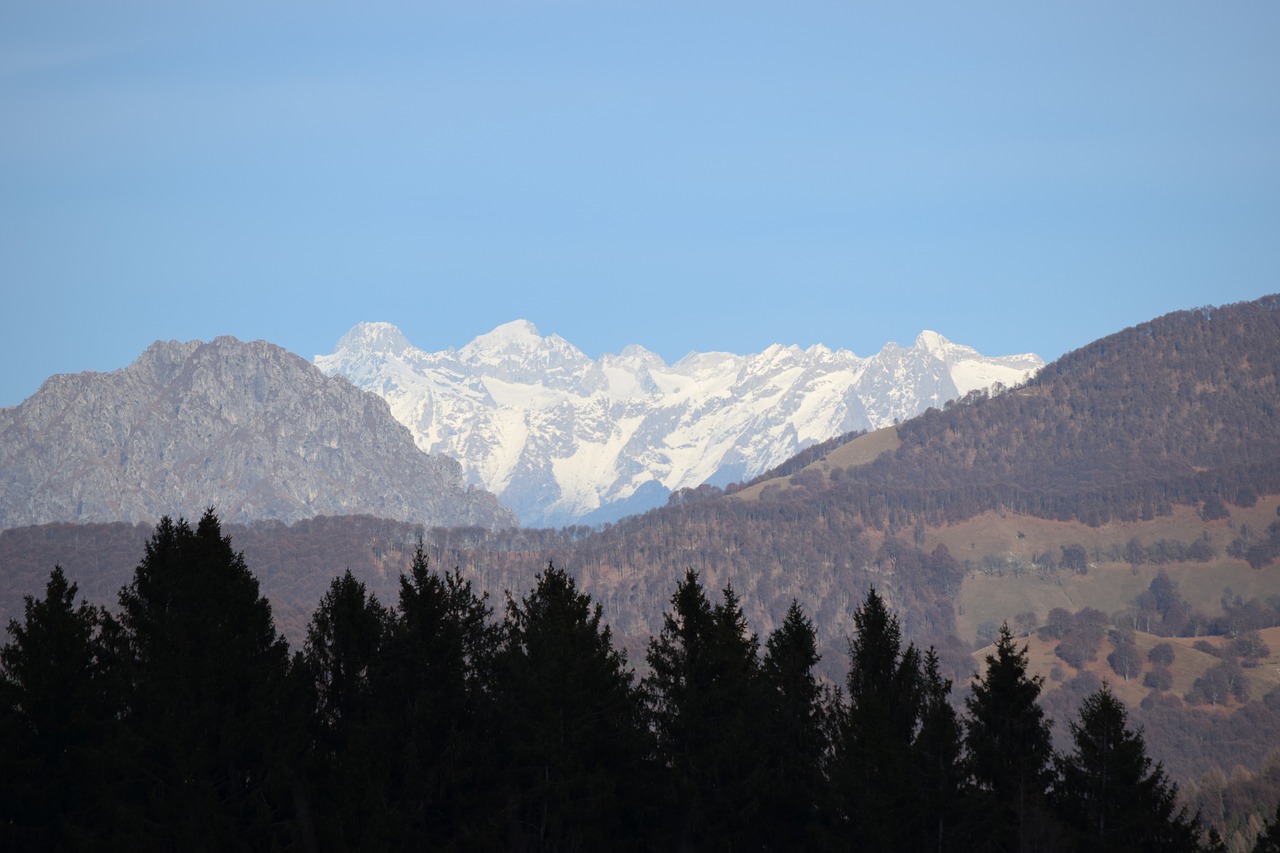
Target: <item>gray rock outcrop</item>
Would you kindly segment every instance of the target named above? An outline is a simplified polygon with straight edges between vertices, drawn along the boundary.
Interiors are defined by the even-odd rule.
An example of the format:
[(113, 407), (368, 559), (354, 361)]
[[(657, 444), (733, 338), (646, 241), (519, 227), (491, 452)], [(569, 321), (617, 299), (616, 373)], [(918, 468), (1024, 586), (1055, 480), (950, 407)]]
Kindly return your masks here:
[(409, 431), (394, 418), (384, 400), (339, 378), (330, 378), (304, 360), (266, 341), (245, 342), (222, 336), (211, 342), (156, 342), (128, 367), (114, 372), (56, 375), (19, 406), (0, 409), (0, 529), (47, 522), (154, 521), (162, 515), (195, 517), (212, 505), (224, 521), (245, 523), (269, 518), (289, 522), (319, 515), (365, 514), (435, 526), (510, 527), (516, 519), (490, 492), (464, 486), (458, 462), (418, 450)]

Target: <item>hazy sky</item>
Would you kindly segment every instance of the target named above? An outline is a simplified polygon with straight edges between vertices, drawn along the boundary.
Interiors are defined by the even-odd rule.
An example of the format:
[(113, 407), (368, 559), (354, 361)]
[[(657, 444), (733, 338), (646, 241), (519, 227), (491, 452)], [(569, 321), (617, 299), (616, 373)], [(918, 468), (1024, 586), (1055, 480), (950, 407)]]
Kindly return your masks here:
[(122, 368), (155, 339), (264, 338), (311, 358), (360, 320), (394, 321), (421, 348), (457, 346), (509, 319), (526, 318), (597, 356), (639, 342), (671, 361), (694, 349), (756, 352), (773, 342), (846, 347), (864, 356), (927, 327), (991, 355), (1033, 350), (1050, 359), (1100, 336), (1175, 309), (1256, 298), (1280, 286), (1280, 2), (987, 3), (687, 2), (117, 3), (14, 2), (0, 6), (0, 406), (20, 403), (51, 373)]

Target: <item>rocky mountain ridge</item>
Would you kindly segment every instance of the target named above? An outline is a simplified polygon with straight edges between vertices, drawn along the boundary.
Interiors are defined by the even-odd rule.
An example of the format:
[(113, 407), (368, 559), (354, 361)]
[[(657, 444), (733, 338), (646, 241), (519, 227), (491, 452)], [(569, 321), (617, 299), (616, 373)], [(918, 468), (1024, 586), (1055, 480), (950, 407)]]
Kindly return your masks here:
[(720, 486), (760, 474), (811, 445), (854, 430), (876, 428), (910, 417), (976, 389), (1022, 382), (1044, 364), (1034, 353), (990, 358), (931, 331), (922, 332), (910, 348), (891, 343), (866, 359), (842, 349), (774, 345), (757, 354), (691, 353), (672, 365), (637, 344), (593, 360), (558, 335), (543, 336), (526, 320), (502, 325), (458, 349), (430, 352), (417, 348), (391, 323), (361, 323), (345, 334), (332, 354), (315, 357), (316, 365), (386, 399), (397, 419), (408, 427), (422, 450), (459, 459), (467, 482), (493, 491), (529, 526), (610, 520), (663, 503), (670, 492), (708, 482)]
[(502, 527), (516, 522), (491, 494), (463, 485), (460, 466), (452, 459), (422, 453), (382, 400), (341, 379), (329, 378), (303, 359), (267, 342), (221, 337), (209, 342), (156, 342), (128, 367), (108, 373), (89, 372), (54, 376), (21, 405), (0, 409), (0, 529), (58, 521), (84, 522), (123, 521), (152, 523), (163, 514), (194, 517), (211, 504), (229, 521), (296, 520), (326, 514), (367, 514), (430, 525)]

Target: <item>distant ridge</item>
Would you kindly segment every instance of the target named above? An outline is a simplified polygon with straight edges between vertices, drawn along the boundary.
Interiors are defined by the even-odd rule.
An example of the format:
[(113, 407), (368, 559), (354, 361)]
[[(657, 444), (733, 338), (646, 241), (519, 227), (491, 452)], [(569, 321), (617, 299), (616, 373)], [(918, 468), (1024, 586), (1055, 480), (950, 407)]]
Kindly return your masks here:
[(381, 399), (324, 374), (299, 357), (267, 342), (220, 337), (211, 342), (156, 342), (126, 369), (53, 376), (23, 404), (0, 410), (0, 529), (51, 522), (154, 522), (162, 515), (196, 517), (211, 504), (228, 523), (273, 519), (289, 522), (318, 515), (362, 513), (431, 525), (476, 525), (489, 528), (513, 525), (516, 519), (490, 493), (464, 487), (457, 462), (421, 452)]

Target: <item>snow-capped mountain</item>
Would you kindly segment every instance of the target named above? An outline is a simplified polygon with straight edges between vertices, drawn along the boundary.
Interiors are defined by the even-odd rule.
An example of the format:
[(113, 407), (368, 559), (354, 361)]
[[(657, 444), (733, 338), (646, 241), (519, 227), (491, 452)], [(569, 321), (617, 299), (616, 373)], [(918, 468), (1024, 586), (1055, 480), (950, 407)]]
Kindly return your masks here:
[(550, 525), (606, 520), (661, 504), (671, 491), (708, 482), (721, 485), (755, 476), (810, 445), (850, 431), (882, 427), (979, 388), (1020, 383), (1044, 364), (1033, 354), (989, 358), (927, 330), (907, 349), (890, 342), (874, 356), (862, 358), (847, 350), (775, 345), (758, 354), (692, 353), (671, 365), (636, 344), (594, 361), (558, 335), (542, 336), (530, 322), (519, 320), (501, 326), (456, 350), (429, 352), (416, 348), (390, 323), (359, 323), (339, 341), (335, 353), (315, 357), (316, 365), (386, 399), (395, 417), (409, 428), (422, 450), (459, 459), (467, 482), (496, 493), (528, 525)]

